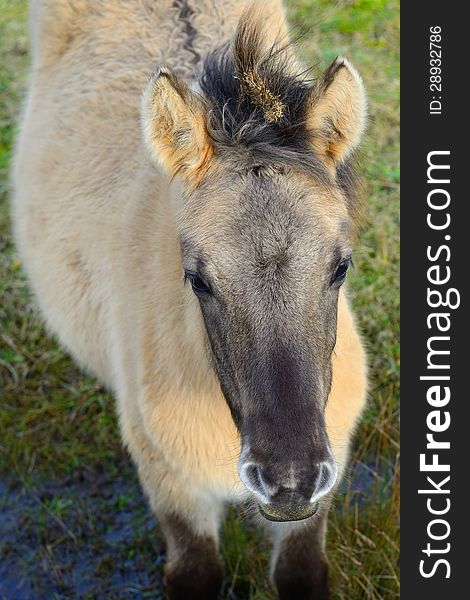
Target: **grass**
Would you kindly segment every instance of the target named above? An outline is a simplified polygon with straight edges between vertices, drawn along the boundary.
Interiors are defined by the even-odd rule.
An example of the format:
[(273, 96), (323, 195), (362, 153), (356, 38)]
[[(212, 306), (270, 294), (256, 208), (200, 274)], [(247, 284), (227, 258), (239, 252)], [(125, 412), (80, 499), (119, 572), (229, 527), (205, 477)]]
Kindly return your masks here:
[[(25, 0), (0, 0), (0, 517), (0, 561), (9, 560), (18, 581), (27, 573), (22, 593), (15, 591), (14, 597), (65, 597), (79, 593), (81, 597), (152, 597), (161, 580), (162, 545), (156, 525), (145, 507), (132, 466), (120, 443), (112, 400), (95, 381), (80, 373), (44, 329), (31, 300), (11, 238), (8, 209), (8, 172), (21, 98), (26, 85), (28, 64), (27, 9)], [(309, 32), (302, 37), (301, 52), (306, 63), (319, 62), (323, 67), (339, 53), (351, 59), (364, 77), (370, 100), (370, 121), (361, 158), (366, 202), (366, 224), (354, 251), (356, 268), (349, 282), (359, 322), (369, 349), (371, 382), (368, 408), (355, 438), (350, 475), (330, 515), (328, 541), (334, 599), (342, 600), (399, 598), (398, 552), (399, 528), (398, 410), (399, 406), (399, 265), (398, 194), (399, 170), (398, 130), (399, 126), (399, 57), (398, 0), (343, 0), (337, 3), (325, 0), (289, 0), (289, 14), (294, 30)], [(226, 598), (272, 599), (266, 572), (269, 549), (257, 532), (238, 521), (233, 509), (224, 523), (222, 551), (227, 570)], [(11, 597), (11, 574), (0, 569), (0, 596)], [(78, 575), (87, 584), (77, 584)]]

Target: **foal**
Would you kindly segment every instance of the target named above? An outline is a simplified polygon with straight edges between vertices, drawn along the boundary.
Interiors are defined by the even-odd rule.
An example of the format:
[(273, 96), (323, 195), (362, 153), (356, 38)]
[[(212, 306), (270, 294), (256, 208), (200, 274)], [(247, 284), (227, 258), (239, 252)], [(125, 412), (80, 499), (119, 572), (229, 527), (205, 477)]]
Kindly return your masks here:
[(111, 388), (116, 398), (122, 436), (138, 468), (140, 480), (167, 539), (166, 583), (169, 599), (217, 598), (223, 572), (218, 552), (218, 527), (227, 501), (249, 502), (273, 537), (272, 578), (281, 599), (324, 599), (329, 595), (323, 542), (330, 500), (344, 472), (351, 435), (363, 406), (366, 387), (365, 355), (342, 287), (351, 259), (351, 247), (358, 211), (351, 158), (365, 126), (366, 101), (362, 81), (347, 59), (337, 59), (314, 82), (306, 79), (285, 42), (285, 21), (279, 0), (253, 4), (240, 15), (244, 1), (146, 0), (33, 0), (31, 25), (33, 60), (31, 84), (15, 161), (14, 221), (19, 251), (48, 326), (79, 364)]

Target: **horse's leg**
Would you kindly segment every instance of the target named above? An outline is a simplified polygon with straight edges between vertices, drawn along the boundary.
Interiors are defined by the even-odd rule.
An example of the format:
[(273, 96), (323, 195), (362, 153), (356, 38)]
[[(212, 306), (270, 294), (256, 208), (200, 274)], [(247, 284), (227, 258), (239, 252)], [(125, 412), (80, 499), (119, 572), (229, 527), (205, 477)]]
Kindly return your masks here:
[(139, 436), (139, 451), (136, 452), (136, 443), (131, 445), (131, 452), (138, 466), (139, 478), (166, 539), (167, 551), (165, 573), (168, 600), (215, 600), (218, 596), (223, 581), (223, 567), (218, 552), (218, 532), (223, 510), (223, 503), (210, 493), (192, 486), (190, 481), (181, 478), (180, 474), (172, 470), (160, 454), (146, 442), (143, 436)]
[(223, 576), (223, 568), (218, 552), (218, 541), (214, 534), (201, 532), (183, 516), (168, 512), (164, 514), (157, 514), (167, 542), (167, 562), (165, 570), (165, 577), (168, 600), (186, 600), (190, 598), (196, 600), (215, 600), (218, 596), (221, 589)]
[(328, 574), (328, 569), (325, 557), (325, 540), (327, 511), (320, 513), (311, 518), (306, 522), (277, 524), (272, 525), (274, 544), (272, 562), (272, 577), (279, 596), (279, 600), (325, 600), (329, 599)]

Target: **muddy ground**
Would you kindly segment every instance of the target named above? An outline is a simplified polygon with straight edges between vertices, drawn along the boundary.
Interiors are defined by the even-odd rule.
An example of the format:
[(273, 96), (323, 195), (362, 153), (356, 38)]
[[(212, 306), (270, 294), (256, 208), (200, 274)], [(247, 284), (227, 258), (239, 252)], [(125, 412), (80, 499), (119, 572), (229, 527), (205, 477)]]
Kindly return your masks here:
[(63, 480), (47, 481), (27, 488), (0, 483), (0, 595), (9, 600), (67, 598), (161, 598), (164, 546), (155, 521), (148, 509), (132, 468), (127, 464), (120, 477), (112, 479), (101, 473), (83, 472)]
[[(111, 477), (97, 471), (81, 471), (67, 478), (25, 485), (13, 478), (7, 483), (0, 481), (0, 598), (8, 600), (48, 600), (54, 598), (159, 599), (164, 597), (162, 593), (163, 566), (165, 561), (165, 546), (157, 524), (146, 503), (133, 468), (130, 464), (123, 464), (118, 477)], [(373, 466), (359, 463), (351, 475), (349, 486), (353, 491), (349, 496), (349, 502), (360, 503), (376, 480)], [(230, 583), (227, 579), (224, 598), (242, 598), (247, 597), (229, 591)], [(383, 493), (388, 494), (388, 482), (383, 480)]]

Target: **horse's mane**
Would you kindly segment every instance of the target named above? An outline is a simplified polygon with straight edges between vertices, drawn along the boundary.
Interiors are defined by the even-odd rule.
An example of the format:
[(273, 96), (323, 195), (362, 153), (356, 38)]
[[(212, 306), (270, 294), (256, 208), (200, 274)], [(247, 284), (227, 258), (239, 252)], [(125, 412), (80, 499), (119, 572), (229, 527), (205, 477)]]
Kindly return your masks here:
[(312, 151), (310, 142), (311, 134), (306, 127), (307, 110), (312, 96), (312, 84), (295, 67), (290, 50), (290, 46), (277, 41), (265, 50), (263, 42), (264, 29), (257, 20), (251, 20), (252, 13), (248, 12), (241, 19), (233, 42), (216, 49), (205, 58), (199, 86), (209, 105), (208, 128), (215, 142), (222, 146), (247, 148), (257, 160), (292, 165), (301, 163), (318, 177), (325, 178), (326, 174), (324, 167)]
[[(322, 133), (310, 131), (307, 125), (308, 111), (336, 73), (327, 70), (320, 80), (306, 76), (312, 69), (302, 70), (295, 61), (291, 45), (278, 38), (266, 48), (265, 41), (266, 27), (253, 11), (247, 11), (241, 18), (233, 41), (214, 50), (205, 57), (199, 82), (201, 91), (209, 105), (208, 128), (210, 135), (220, 149), (247, 150), (253, 163), (290, 166), (303, 171), (317, 180), (331, 183), (331, 177), (323, 163), (315, 154), (312, 147), (312, 137)], [(352, 159), (337, 166), (337, 183), (343, 189), (350, 204), (355, 204), (355, 172)]]

